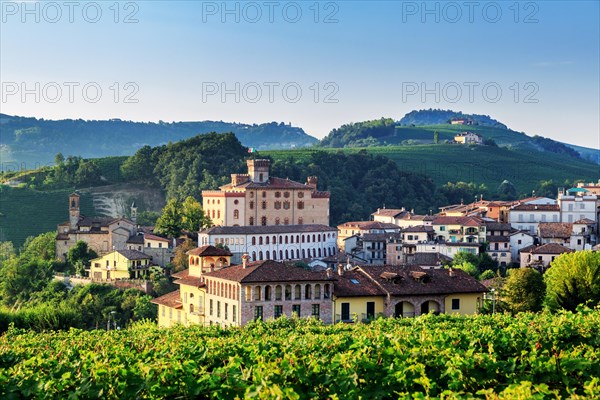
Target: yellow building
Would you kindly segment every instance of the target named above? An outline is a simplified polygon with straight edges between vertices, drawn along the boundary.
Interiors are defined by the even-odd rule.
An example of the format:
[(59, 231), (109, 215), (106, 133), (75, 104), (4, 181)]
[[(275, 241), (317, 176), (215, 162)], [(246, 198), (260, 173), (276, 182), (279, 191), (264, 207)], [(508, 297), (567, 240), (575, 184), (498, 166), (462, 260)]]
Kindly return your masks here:
[(475, 314), (480, 306), (484, 293), (488, 291), (482, 284), (461, 270), (443, 269), (424, 269), (414, 266), (386, 266), (366, 266), (356, 267), (348, 271), (339, 267), (334, 289), (334, 310), (336, 322), (351, 322), (367, 320), (380, 316), (395, 317), (412, 317), (431, 312), (464, 315)]
[(169, 327), (175, 324), (205, 324), (205, 302), (206, 292), (203, 274), (227, 267), (230, 263), (231, 255), (229, 251), (212, 246), (204, 246), (188, 251), (189, 268), (173, 275), (175, 284), (179, 285), (179, 289), (153, 300), (158, 306), (158, 322), (159, 326)]
[(214, 225), (219, 226), (292, 225), (315, 224), (329, 225), (329, 192), (317, 191), (317, 177), (309, 176), (306, 184), (284, 179), (269, 176), (270, 168), (270, 161), (265, 159), (247, 160), (248, 174), (231, 174), (231, 183), (223, 186), (219, 190), (202, 192), (203, 204), (203, 209)]
[(486, 243), (486, 225), (485, 221), (478, 217), (472, 216), (466, 216), (462, 217), (454, 216), (436, 216), (432, 224), (435, 233), (435, 237), (438, 241), (442, 241), (454, 243)]
[(136, 250), (115, 250), (101, 257), (91, 260), (90, 277), (95, 281), (103, 281), (119, 279), (141, 279), (146, 277), (147, 272), (151, 265), (151, 256)]

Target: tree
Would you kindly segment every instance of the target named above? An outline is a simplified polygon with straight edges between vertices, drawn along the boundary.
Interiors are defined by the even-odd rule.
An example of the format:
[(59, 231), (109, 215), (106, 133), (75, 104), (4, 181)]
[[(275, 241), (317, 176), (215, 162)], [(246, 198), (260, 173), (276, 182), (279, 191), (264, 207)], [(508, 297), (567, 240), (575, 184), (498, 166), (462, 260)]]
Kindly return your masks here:
[(588, 303), (591, 307), (600, 304), (600, 252), (594, 252), (588, 250), (562, 254), (555, 259), (543, 277), (547, 287), (546, 296), (546, 304), (552, 309), (562, 308), (572, 311), (576, 311), (578, 305)]
[(466, 262), (472, 264), (476, 266), (478, 263), (478, 258), (475, 254), (467, 252), (461, 251), (454, 256), (454, 257), (452, 261), (452, 265), (454, 266), (462, 264)]
[(186, 238), (182, 244), (176, 247), (175, 251), (175, 255), (173, 259), (172, 263), (174, 267), (173, 271), (178, 272), (186, 269), (189, 265), (189, 259), (187, 253), (190, 249), (196, 248), (194, 241)]
[(133, 309), (133, 319), (136, 320), (147, 319), (156, 320), (158, 315), (157, 306), (151, 302), (152, 298), (148, 295), (138, 296), (135, 302), (135, 306)]
[(438, 144), (439, 142), (439, 135), (437, 131), (434, 131), (433, 138), (434, 144)]
[(75, 173), (74, 180), (77, 185), (94, 184), (100, 181), (101, 177), (100, 169), (98, 167), (94, 162), (90, 161), (81, 161)]
[(56, 154), (54, 158), (54, 163), (57, 165), (61, 165), (64, 163), (65, 159), (62, 153), (61, 154), (60, 152)]
[(204, 212), (200, 203), (196, 199), (189, 195), (184, 201), (181, 206), (181, 210), (182, 226), (183, 230), (190, 232), (195, 232), (211, 225), (211, 220), (205, 216)]
[(163, 209), (161, 215), (156, 222), (155, 231), (161, 234), (171, 237), (177, 237), (181, 234), (183, 227), (182, 215), (179, 204), (176, 199), (172, 198), (167, 203)]
[(458, 264), (454, 264), (453, 263), (452, 268), (456, 268), (461, 270), (467, 273), (473, 277), (477, 279), (479, 276), (479, 271), (477, 267), (473, 264), (465, 261), (465, 262)]
[(508, 180), (504, 180), (497, 188), (497, 192), (500, 198), (504, 200), (512, 200), (516, 199), (517, 195), (517, 191), (513, 184), (509, 181)]
[(518, 268), (511, 271), (504, 286), (505, 292), (505, 299), (509, 308), (513, 313), (524, 312), (536, 312), (542, 310), (543, 301), (545, 296), (546, 288), (543, 277), (540, 273), (533, 269), (529, 268)]
[(78, 241), (67, 253), (66, 259), (69, 264), (77, 268), (78, 266), (82, 264), (85, 266), (89, 265), (90, 261), (91, 260), (98, 257), (97, 253), (93, 250), (88, 248), (87, 242), (82, 241)]
[(38, 258), (49, 261), (53, 261), (56, 259), (55, 246), (56, 231), (42, 234), (35, 237), (31, 236), (26, 239), (21, 251), (21, 254), (30, 259)]

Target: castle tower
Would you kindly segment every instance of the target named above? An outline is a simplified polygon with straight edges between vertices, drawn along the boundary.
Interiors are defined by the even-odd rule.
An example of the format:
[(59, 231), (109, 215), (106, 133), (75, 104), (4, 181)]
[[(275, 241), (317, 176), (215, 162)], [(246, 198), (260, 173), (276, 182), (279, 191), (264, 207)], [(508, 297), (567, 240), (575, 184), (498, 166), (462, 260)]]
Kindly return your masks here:
[(316, 176), (309, 176), (307, 179), (307, 185), (310, 186), (315, 190), (317, 189), (317, 185), (318, 179)]
[(80, 211), (79, 204), (80, 196), (76, 193), (72, 193), (69, 197), (69, 212), (70, 230), (77, 230), (77, 228), (80, 216)]
[(259, 183), (263, 183), (268, 182), (269, 178), (270, 160), (266, 159), (258, 159), (254, 160), (247, 160), (248, 174), (252, 182)]

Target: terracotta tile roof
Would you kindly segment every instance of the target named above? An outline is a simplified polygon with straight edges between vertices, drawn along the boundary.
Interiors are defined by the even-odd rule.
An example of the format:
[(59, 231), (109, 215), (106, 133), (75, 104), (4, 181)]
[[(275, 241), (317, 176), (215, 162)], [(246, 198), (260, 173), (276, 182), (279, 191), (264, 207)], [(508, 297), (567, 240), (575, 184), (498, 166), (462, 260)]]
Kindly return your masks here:
[(582, 218), (584, 219), (580, 219), (574, 222), (573, 224), (578, 224), (591, 225), (596, 223), (592, 220), (587, 218)]
[(365, 242), (372, 242), (376, 241), (380, 242), (382, 241), (386, 241), (389, 239), (401, 239), (401, 233), (366, 233), (362, 235), (362, 241)]
[(466, 242), (444, 242), (446, 246), (466, 247), (478, 247), (482, 244), (473, 242), (474, 243)]
[(529, 246), (521, 250), (520, 252), (525, 252), (533, 254), (555, 254), (570, 253), (575, 251), (559, 244), (555, 243), (549, 243), (544, 245), (538, 246)]
[(422, 232), (433, 233), (434, 231), (433, 226), (417, 225), (416, 226), (412, 226), (405, 228), (401, 229), (403, 233), (415, 233)]
[(441, 265), (445, 261), (451, 261), (451, 258), (439, 253), (433, 253), (417, 252), (407, 256), (407, 265), (422, 266), (436, 266)]
[(117, 252), (129, 260), (138, 260), (151, 259), (152, 257), (142, 252), (135, 250), (116, 250)]
[(232, 253), (225, 249), (223, 249), (210, 245), (207, 245), (190, 250), (186, 253), (189, 255), (202, 256), (202, 257), (207, 256), (212, 256), (223, 257), (232, 256)]
[(298, 267), (294, 267), (278, 262), (270, 260), (266, 260), (249, 263), (245, 269), (242, 265), (237, 265), (223, 268), (217, 271), (206, 273), (203, 275), (207, 277), (213, 277), (228, 280), (244, 283), (265, 282), (285, 282), (308, 281), (324, 281), (328, 280), (327, 276), (325, 272), (315, 272)]
[(450, 216), (437, 216), (433, 221), (433, 225), (449, 225), (472, 226), (481, 226), (485, 225), (483, 220), (481, 218), (473, 216), (462, 216), (458, 217)]
[(510, 242), (510, 237), (508, 236), (500, 235), (496, 235), (494, 236), (487, 236), (486, 240), (491, 243), (500, 242)]
[(220, 187), (222, 189), (242, 188), (251, 189), (297, 189), (314, 190), (311, 186), (290, 180), (276, 177), (270, 177), (267, 181), (263, 183), (253, 182), (249, 180), (236, 186), (232, 186), (232, 184), (228, 184)]
[(378, 209), (378, 211), (371, 214), (371, 215), (376, 216), (396, 217), (401, 214), (410, 214), (409, 212), (404, 209), (388, 209), (384, 208), (382, 209)]
[(185, 278), (189, 276), (189, 269), (184, 269), (186, 270), (180, 271), (176, 273), (171, 274), (171, 277), (176, 278)]
[(385, 223), (377, 221), (353, 221), (349, 222), (346, 222), (340, 225), (338, 225), (338, 229), (351, 228), (356, 228), (362, 230), (372, 230), (376, 229), (385, 230), (400, 230), (400, 226), (390, 223)]
[(313, 191), (311, 194), (311, 198), (329, 198), (330, 196), (330, 192), (322, 191)]
[[(463, 293), (482, 293), (488, 291), (483, 285), (463, 271), (455, 269), (451, 272), (447, 269), (429, 269), (425, 270), (416, 266), (386, 266), (368, 266), (356, 267), (354, 271), (361, 271), (365, 277), (369, 277), (376, 283), (378, 287), (383, 288), (385, 292), (393, 296), (424, 295)], [(366, 291), (362, 291), (359, 287), (355, 287), (352, 292), (354, 296), (368, 295)], [(338, 277), (338, 281), (344, 278), (347, 272), (342, 277)], [(352, 289), (352, 286), (345, 287)]]
[(558, 204), (519, 204), (512, 207), (510, 211), (556, 211), (556, 212), (560, 211)]
[(180, 299), (180, 290), (177, 290), (166, 294), (160, 297), (153, 299), (151, 302), (158, 305), (163, 305), (168, 307), (177, 309), (181, 309), (183, 306)]
[(140, 234), (136, 234), (138, 235), (134, 235), (129, 238), (126, 243), (131, 244), (144, 244), (144, 236)]
[(156, 241), (166, 242), (170, 243), (170, 240), (167, 239), (163, 237), (148, 233), (145, 233), (144, 235), (144, 239)]
[(340, 297), (376, 296), (385, 296), (386, 294), (385, 290), (372, 279), (361, 271), (357, 269), (354, 269), (349, 271), (345, 271), (342, 276), (335, 274), (334, 288), (333, 292), (335, 296)]
[(255, 234), (273, 234), (313, 232), (334, 232), (338, 229), (325, 225), (315, 224), (306, 224), (302, 225), (279, 225), (257, 226), (218, 226), (210, 228), (200, 232), (200, 233), (213, 234), (223, 234), (227, 235), (236, 234), (246, 234), (250, 235)]
[(570, 237), (573, 231), (573, 223), (546, 223), (540, 222), (538, 225), (539, 236), (543, 238), (560, 238), (565, 239)]
[(510, 223), (501, 223), (494, 221), (486, 221), (485, 223), (487, 232), (488, 231), (510, 231), (512, 227)]
[(204, 287), (205, 285), (203, 278), (199, 277), (190, 276), (188, 275), (187, 277), (181, 278), (174, 281), (173, 283), (180, 285), (184, 285), (196, 287)]

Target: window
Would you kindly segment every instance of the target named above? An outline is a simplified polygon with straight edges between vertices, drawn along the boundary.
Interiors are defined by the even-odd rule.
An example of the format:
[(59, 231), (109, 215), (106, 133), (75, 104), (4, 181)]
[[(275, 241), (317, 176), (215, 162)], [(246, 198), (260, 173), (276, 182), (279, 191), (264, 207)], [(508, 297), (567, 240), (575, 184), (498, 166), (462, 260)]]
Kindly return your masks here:
[(304, 192), (298, 192), (297, 196), (299, 197), (297, 198), (303, 198), (304, 196)]
[(290, 196), (290, 192), (284, 192), (284, 198), (289, 198)]
[(217, 301), (217, 318), (220, 318), (221, 316), (221, 302), (219, 301)]
[(160, 308), (161, 306), (162, 313), (162, 317), (165, 317), (165, 309), (166, 307), (161, 305)]
[(304, 209), (304, 202), (302, 201), (298, 201), (297, 206), (298, 209)]
[(233, 211), (233, 218), (235, 219), (239, 219), (239, 209), (238, 211), (237, 209)]
[(249, 203), (249, 207), (250, 209), (254, 209), (254, 201), (250, 201)]
[(283, 204), (283, 208), (286, 210), (290, 209), (290, 202), (288, 201), (284, 201)]
[(239, 200), (235, 199), (237, 200), (234, 200), (233, 204), (234, 202), (234, 205), (238, 205), (239, 204)]
[(447, 227), (443, 226), (440, 226), (440, 231), (445, 231), (446, 229), (445, 228)]
[(292, 306), (292, 315), (299, 317), (301, 316), (301, 305), (299, 304), (295, 304), (293, 305)]
[(307, 299), (307, 300), (312, 298), (312, 289), (310, 284), (307, 284), (305, 287), (305, 299)]
[(210, 299), (209, 302), (209, 315), (212, 316), (213, 314), (213, 299)]
[(367, 302), (366, 305), (367, 306), (366, 309), (367, 319), (374, 319), (375, 315), (375, 302)]
[(312, 316), (318, 319), (320, 319), (320, 305), (318, 304), (312, 304)]
[(227, 320), (228, 318), (228, 303), (225, 303), (224, 308), (224, 319)]
[(267, 218), (268, 217), (265, 216), (261, 217), (261, 224), (262, 226), (266, 226), (267, 224)]
[(275, 201), (274, 204), (274, 208), (277, 210), (281, 209), (281, 201)]
[(233, 304), (235, 305), (232, 305), (232, 321), (235, 322), (237, 321), (237, 305)]
[(452, 299), (451, 309), (454, 310), (459, 310), (460, 308), (460, 299)]
[(254, 315), (254, 319), (255, 321), (258, 320), (262, 321), (263, 319), (263, 307), (261, 306), (255, 306)]
[[(280, 219), (281, 218), (277, 217), (275, 219), (275, 225), (280, 225)], [(276, 242), (274, 239), (273, 243), (276, 244)]]
[(350, 321), (350, 303), (346, 303), (348, 302), (344, 303), (341, 303), (341, 320), (344, 321)]
[(254, 245), (256, 245), (256, 238), (253, 236), (251, 240), (251, 244)]
[(282, 305), (275, 305), (274, 308), (274, 318), (278, 318), (282, 316), (283, 312)]
[(281, 192), (277, 191), (275, 193), (275, 197), (278, 198), (282, 197), (281, 196)]
[(301, 286), (298, 284), (296, 284), (294, 288), (294, 299), (297, 300), (301, 300)]
[(289, 218), (284, 218), (284, 225), (289, 225)]
[(261, 206), (262, 209), (265, 210), (267, 209), (267, 203), (266, 201), (262, 201)]
[(254, 196), (254, 192), (250, 192), (250, 198), (253, 198)]
[(252, 226), (254, 225), (254, 217), (250, 217), (249, 220), (249, 225)]

